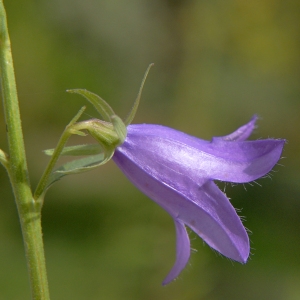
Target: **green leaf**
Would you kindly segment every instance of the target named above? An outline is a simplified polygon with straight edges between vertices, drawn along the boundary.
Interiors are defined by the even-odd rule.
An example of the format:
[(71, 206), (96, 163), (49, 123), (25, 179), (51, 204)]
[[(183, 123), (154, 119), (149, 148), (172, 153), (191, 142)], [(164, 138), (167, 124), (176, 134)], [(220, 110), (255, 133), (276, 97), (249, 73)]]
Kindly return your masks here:
[(104, 121), (110, 122), (111, 120), (111, 116), (115, 114), (113, 110), (107, 102), (99, 96), (95, 94), (84, 89), (72, 89), (66, 91), (70, 93), (75, 93), (80, 95), (86, 98), (95, 108), (100, 114), (102, 117)]
[[(77, 156), (92, 155), (99, 154), (103, 152), (102, 147), (98, 144), (84, 144), (82, 145), (70, 146), (63, 148), (63, 149), (60, 155), (67, 156)], [(50, 156), (53, 154), (54, 150), (55, 149), (46, 149), (48, 150), (44, 150), (44, 152), (45, 154)]]

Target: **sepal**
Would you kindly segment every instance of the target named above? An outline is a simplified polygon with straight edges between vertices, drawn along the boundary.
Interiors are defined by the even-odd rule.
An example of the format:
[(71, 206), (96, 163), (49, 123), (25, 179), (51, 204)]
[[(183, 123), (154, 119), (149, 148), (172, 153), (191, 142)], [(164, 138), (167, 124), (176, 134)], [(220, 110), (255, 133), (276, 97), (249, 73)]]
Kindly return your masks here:
[(113, 110), (109, 104), (106, 101), (96, 94), (91, 92), (84, 89), (71, 89), (66, 92), (78, 94), (86, 98), (95, 108), (102, 117), (104, 121), (110, 122), (111, 120), (111, 116), (115, 114)]
[(47, 189), (54, 183), (59, 180), (66, 175), (75, 174), (86, 172), (98, 167), (99, 166), (103, 164), (109, 160), (111, 156), (109, 157), (105, 157), (103, 153), (99, 154), (90, 156), (84, 158), (71, 161), (66, 163), (60, 167), (50, 175), (49, 180), (48, 180), (46, 189)]
[[(101, 154), (99, 153), (103, 152), (101, 146), (98, 144), (82, 144), (84, 145), (80, 145), (64, 147), (60, 155), (65, 156), (80, 156), (90, 155)], [(44, 150), (44, 153), (49, 156), (53, 155), (54, 149), (46, 149), (48, 150)]]
[(139, 105), (142, 92), (146, 79), (151, 68), (154, 64), (153, 63), (149, 65), (144, 75), (139, 91), (136, 99), (131, 109), (124, 122), (126, 126), (130, 125), (134, 118)]

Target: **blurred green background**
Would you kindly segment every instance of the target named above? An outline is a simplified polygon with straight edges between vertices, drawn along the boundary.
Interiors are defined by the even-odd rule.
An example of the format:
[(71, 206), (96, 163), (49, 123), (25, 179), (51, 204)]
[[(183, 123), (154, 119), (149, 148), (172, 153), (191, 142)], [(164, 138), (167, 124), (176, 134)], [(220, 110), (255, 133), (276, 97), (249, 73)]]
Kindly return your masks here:
[[(58, 300), (73, 299), (132, 300), (136, 299), (193, 300), (277, 299), (294, 300), (300, 299), (300, 161), (299, 157), (300, 101), (300, 2), (296, 0), (205, 0), (135, 0), (131, 1), (109, 0), (17, 0), (5, 0), (11, 38), (31, 181), (34, 187), (48, 160), (41, 150), (54, 147), (64, 127), (86, 101), (82, 97), (65, 93), (68, 88), (85, 88), (98, 94), (108, 101), (121, 117), (126, 115), (135, 98), (144, 72), (149, 63), (155, 63), (147, 80), (139, 110), (134, 122), (163, 124), (206, 139), (227, 134), (246, 122), (256, 113), (260, 116), (259, 127), (251, 138), (285, 138), (289, 141), (285, 147), (282, 159), (272, 179), (258, 179), (259, 185), (227, 185), (226, 192), (235, 207), (241, 210), (238, 214), (246, 217), (244, 224), (250, 231), (252, 254), (247, 265), (240, 265), (216, 254), (194, 234), (190, 232), (193, 251), (189, 264), (176, 281), (165, 287), (161, 287), (161, 282), (172, 266), (175, 258), (175, 232), (172, 220), (161, 208), (138, 191), (111, 162), (93, 172), (66, 177), (53, 187), (46, 196), (43, 217), (44, 238), (50, 287), (52, 298)], [(22, 300), (30, 298), (26, 266), (17, 214), (6, 172), (0, 168), (0, 300)], [(3, 113), (0, 109), (0, 148), (7, 149)], [(97, 117), (97, 113), (89, 106), (83, 118)], [(73, 138), (70, 143), (85, 142), (84, 138)]]

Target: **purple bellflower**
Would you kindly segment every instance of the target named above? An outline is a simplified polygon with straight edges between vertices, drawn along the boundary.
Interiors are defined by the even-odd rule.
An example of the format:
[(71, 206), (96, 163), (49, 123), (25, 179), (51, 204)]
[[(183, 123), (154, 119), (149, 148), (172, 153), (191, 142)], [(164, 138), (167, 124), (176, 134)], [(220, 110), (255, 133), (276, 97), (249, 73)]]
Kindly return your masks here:
[(283, 149), (284, 140), (269, 139), (252, 141), (246, 141), (254, 128), (256, 117), (254, 116), (249, 123), (241, 127), (231, 134), (223, 137), (215, 137), (210, 141), (205, 141), (164, 126), (147, 124), (131, 125), (127, 126), (127, 136), (123, 144), (116, 148), (113, 159), (118, 166), (136, 187), (166, 210), (172, 217), (174, 221), (177, 235), (176, 250), (176, 262), (172, 269), (163, 282), (164, 285), (175, 279), (187, 264), (190, 254), (190, 241), (185, 226), (189, 227), (196, 233), (211, 247), (227, 257), (242, 263), (246, 262), (250, 252), (248, 235), (237, 213), (226, 196), (212, 180), (217, 180), (236, 183), (246, 183), (257, 179), (267, 174), (279, 160)]
[[(71, 122), (68, 128), (72, 134), (84, 135), (81, 130), (87, 131), (97, 140), (99, 144), (73, 146), (64, 148), (61, 155), (91, 155), (86, 158), (73, 161), (64, 165), (56, 171), (50, 181), (49, 185), (56, 181), (65, 175), (87, 171), (112, 159), (135, 186), (169, 213), (174, 220), (177, 237), (176, 244), (176, 260), (173, 267), (163, 282), (167, 284), (178, 276), (188, 262), (190, 255), (190, 240), (186, 230), (187, 225), (211, 247), (225, 256), (241, 263), (246, 263), (250, 251), (248, 235), (240, 219), (230, 201), (214, 182), (214, 180), (236, 183), (245, 183), (253, 181), (268, 174), (280, 159), (285, 140), (271, 139), (247, 141), (254, 128), (257, 117), (253, 117), (249, 122), (232, 133), (223, 137), (215, 137), (210, 141), (205, 141), (170, 128), (158, 125), (142, 124), (130, 125), (137, 110), (142, 90), (150, 65), (146, 72), (137, 98), (131, 111), (124, 122), (118, 117), (107, 103), (98, 96), (85, 90), (70, 90), (70, 92), (80, 94), (90, 101), (101, 115), (103, 120), (94, 119), (77, 123)], [(73, 120), (77, 120), (83, 111), (82, 109)], [(49, 150), (47, 154), (52, 155), (53, 151)]]

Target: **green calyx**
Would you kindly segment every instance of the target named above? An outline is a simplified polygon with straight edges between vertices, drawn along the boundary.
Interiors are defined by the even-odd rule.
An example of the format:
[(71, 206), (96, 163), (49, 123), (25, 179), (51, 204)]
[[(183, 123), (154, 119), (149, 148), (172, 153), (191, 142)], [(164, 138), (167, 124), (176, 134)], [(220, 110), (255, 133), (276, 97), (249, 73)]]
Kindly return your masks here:
[(99, 96), (86, 90), (80, 89), (75, 89), (73, 90), (68, 90), (68, 92), (78, 94), (86, 98), (95, 108), (103, 119), (104, 120), (97, 119), (93, 119), (86, 121), (81, 122), (74, 124), (73, 129), (79, 131), (83, 130), (87, 130), (97, 141), (102, 147), (107, 148), (116, 147), (124, 142), (127, 134), (126, 126), (122, 119), (115, 114), (113, 110), (106, 101)]
[[(36, 198), (43, 198), (46, 191), (52, 184), (66, 175), (88, 171), (102, 165), (111, 159), (117, 147), (125, 141), (127, 133), (126, 127), (132, 122), (136, 113), (140, 100), (143, 87), (149, 71), (153, 64), (149, 64), (144, 76), (136, 100), (128, 115), (124, 121), (118, 116), (115, 113), (108, 103), (99, 96), (93, 93), (83, 89), (76, 89), (68, 90), (69, 93), (79, 94), (88, 100), (100, 114), (101, 119), (93, 119), (77, 122), (84, 110), (84, 108), (81, 109), (68, 125), (62, 135), (57, 147), (54, 149), (45, 150), (45, 154), (50, 155), (51, 159), (39, 184), (35, 194)], [(87, 131), (97, 142), (97, 144), (88, 144), (65, 147), (67, 141), (71, 135), (76, 135), (85, 136)], [(53, 172), (52, 170), (58, 159), (61, 155), (68, 156), (86, 156), (69, 162), (61, 166)], [(1, 160), (0, 162), (5, 163), (5, 157), (0, 155)]]
[(127, 134), (126, 128), (133, 120), (139, 105), (142, 92), (145, 81), (150, 69), (154, 64), (150, 64), (147, 69), (144, 76), (136, 99), (133, 106), (130, 111), (124, 122), (120, 117), (118, 117), (108, 103), (103, 99), (99, 96), (93, 93), (83, 89), (78, 89), (66, 90), (70, 93), (75, 93), (80, 95), (86, 98), (94, 107), (98, 112), (103, 119), (103, 120), (94, 119), (78, 123), (73, 127), (78, 127), (78, 130), (86, 130), (99, 142), (102, 147), (107, 148), (116, 147), (124, 142)]

